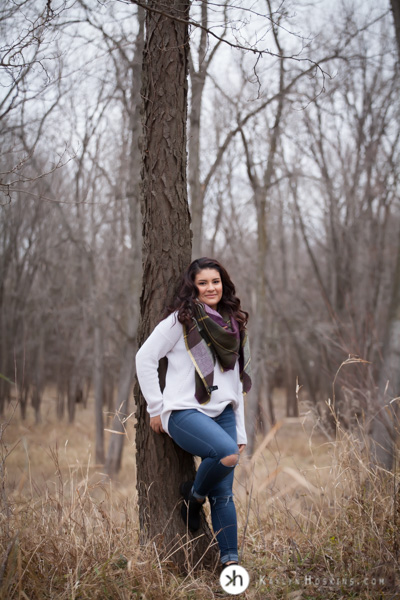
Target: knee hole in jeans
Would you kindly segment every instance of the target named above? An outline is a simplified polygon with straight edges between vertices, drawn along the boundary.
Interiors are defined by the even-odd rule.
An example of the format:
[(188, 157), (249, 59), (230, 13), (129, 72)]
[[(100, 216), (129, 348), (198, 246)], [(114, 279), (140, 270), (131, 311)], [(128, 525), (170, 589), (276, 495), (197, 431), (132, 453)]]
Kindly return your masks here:
[(225, 466), (232, 467), (236, 466), (238, 464), (239, 460), (239, 454), (233, 454), (225, 457), (220, 460), (221, 464)]

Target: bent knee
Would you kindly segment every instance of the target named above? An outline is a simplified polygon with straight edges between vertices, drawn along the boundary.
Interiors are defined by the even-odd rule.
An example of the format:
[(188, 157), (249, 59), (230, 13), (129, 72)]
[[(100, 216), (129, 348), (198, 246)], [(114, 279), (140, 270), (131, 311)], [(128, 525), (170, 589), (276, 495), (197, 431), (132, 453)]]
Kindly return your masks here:
[(239, 453), (235, 453), (222, 458), (220, 462), (225, 466), (229, 467), (233, 467), (237, 465), (239, 461)]

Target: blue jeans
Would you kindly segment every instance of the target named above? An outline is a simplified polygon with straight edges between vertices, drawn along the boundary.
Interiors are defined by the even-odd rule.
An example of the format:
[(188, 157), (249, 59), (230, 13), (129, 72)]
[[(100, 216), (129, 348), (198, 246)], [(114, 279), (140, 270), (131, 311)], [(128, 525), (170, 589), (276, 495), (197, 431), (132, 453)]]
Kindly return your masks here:
[(170, 435), (179, 446), (191, 454), (202, 457), (202, 461), (196, 474), (192, 493), (198, 498), (208, 497), (210, 502), (212, 525), (219, 545), (221, 562), (238, 561), (237, 532), (237, 519), (232, 490), (235, 466), (230, 467), (222, 464), (221, 459), (228, 456), (239, 453), (236, 441), (236, 425), (235, 416), (232, 405), (228, 405), (221, 414), (216, 417), (212, 418), (194, 409), (178, 410), (171, 413), (168, 425)]

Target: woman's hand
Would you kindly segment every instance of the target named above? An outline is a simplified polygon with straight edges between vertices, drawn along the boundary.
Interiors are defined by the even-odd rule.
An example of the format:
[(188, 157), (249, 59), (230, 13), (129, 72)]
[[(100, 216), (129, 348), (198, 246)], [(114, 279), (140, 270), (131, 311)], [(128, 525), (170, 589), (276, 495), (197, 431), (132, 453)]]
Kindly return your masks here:
[(242, 453), (245, 449), (246, 448), (246, 444), (238, 444), (239, 452), (239, 454), (243, 454)]
[(150, 426), (155, 433), (159, 434), (164, 432), (162, 425), (161, 418), (159, 414), (158, 416), (152, 417), (150, 419)]

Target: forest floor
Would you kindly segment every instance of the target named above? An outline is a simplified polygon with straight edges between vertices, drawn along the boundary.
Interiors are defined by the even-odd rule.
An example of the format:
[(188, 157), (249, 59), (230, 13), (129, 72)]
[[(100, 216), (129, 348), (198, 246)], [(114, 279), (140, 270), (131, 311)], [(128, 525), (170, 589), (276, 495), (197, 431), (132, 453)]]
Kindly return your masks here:
[[(0, 599), (134, 599), (182, 598), (204, 600), (230, 596), (222, 590), (216, 573), (203, 572), (182, 576), (174, 572), (167, 561), (160, 560), (153, 545), (140, 546), (135, 481), (134, 417), (128, 422), (122, 467), (115, 481), (110, 482), (94, 459), (94, 415), (92, 398), (86, 408), (78, 404), (74, 425), (56, 419), (56, 395), (49, 388), (43, 400), (41, 424), (36, 424), (30, 406), (23, 422), (14, 404), (9, 406), (2, 420), (1, 465), (4, 471), (0, 499), (1, 544), (0, 569)], [(238, 514), (241, 563), (250, 574), (250, 585), (240, 597), (252, 599), (400, 598), (398, 574), (400, 510), (396, 493), (396, 474), (372, 472), (363, 440), (339, 429), (335, 440), (322, 434), (312, 413), (305, 408), (299, 418), (286, 419), (283, 415), (284, 397), (278, 389), (274, 399), (278, 422), (271, 431), (257, 440), (257, 449), (252, 458), (242, 457), (236, 471), (235, 498)]]

